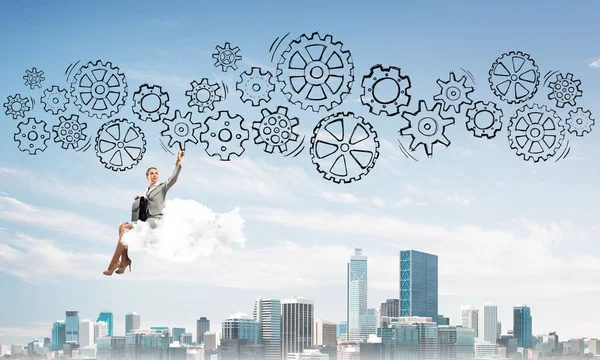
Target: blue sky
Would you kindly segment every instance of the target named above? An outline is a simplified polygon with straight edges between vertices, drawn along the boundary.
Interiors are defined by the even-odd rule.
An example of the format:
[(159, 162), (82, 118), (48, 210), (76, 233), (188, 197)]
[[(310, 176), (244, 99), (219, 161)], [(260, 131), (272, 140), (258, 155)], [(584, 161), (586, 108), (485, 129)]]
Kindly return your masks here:
[[(246, 223), (247, 247), (180, 265), (134, 252), (133, 272), (115, 279), (101, 275), (114, 249), (118, 224), (129, 217), (130, 200), (146, 183), (143, 173), (148, 166), (158, 166), (164, 178), (171, 170), (173, 156), (160, 149), (160, 124), (134, 120), (146, 133), (148, 145), (143, 160), (131, 171), (116, 173), (103, 168), (92, 148), (86, 152), (65, 151), (50, 140), (45, 152), (32, 157), (18, 150), (13, 138), (18, 121), (3, 115), (0, 121), (0, 247), (0, 344), (20, 343), (50, 335), (52, 321), (64, 318), (64, 310), (79, 310), (82, 317), (95, 320), (99, 312), (108, 308), (115, 313), (115, 335), (123, 334), (126, 312), (140, 312), (143, 326), (183, 326), (195, 330), (195, 320), (206, 315), (215, 330), (223, 319), (238, 311), (250, 313), (256, 297), (288, 298), (298, 295), (315, 300), (316, 318), (338, 321), (345, 319), (345, 268), (354, 246), (361, 246), (369, 257), (369, 308), (398, 296), (398, 251), (413, 248), (440, 256), (440, 312), (457, 324), (461, 305), (480, 305), (485, 301), (497, 303), (504, 333), (512, 324), (512, 306), (524, 303), (532, 308), (534, 334), (557, 331), (561, 337), (597, 337), (598, 312), (591, 311), (599, 295), (600, 254), (597, 243), (598, 223), (598, 128), (581, 138), (568, 135), (572, 151), (564, 161), (525, 162), (509, 148), (506, 129), (508, 119), (520, 106), (502, 102), (491, 92), (487, 79), (491, 64), (506, 51), (524, 51), (536, 61), (542, 77), (549, 71), (571, 72), (582, 81), (583, 96), (576, 103), (599, 117), (600, 67), (592, 65), (600, 58), (598, 34), (593, 26), (600, 5), (590, 1), (429, 1), (327, 2), (279, 3), (174, 1), (168, 4), (153, 0), (121, 2), (23, 1), (5, 2), (0, 16), (2, 99), (17, 93), (38, 98), (35, 109), (27, 114), (56, 125), (58, 117), (44, 112), (38, 101), (44, 89), (53, 85), (65, 86), (65, 69), (73, 62), (110, 61), (125, 73), (128, 86), (127, 103), (115, 117), (133, 119), (131, 96), (142, 83), (159, 84), (170, 94), (171, 113), (188, 108), (185, 93), (192, 81), (205, 77), (227, 84), (231, 93), (217, 108), (241, 115), (249, 122), (260, 119), (260, 109), (241, 102), (234, 90), (238, 74), (256, 65), (274, 71), (269, 48), (274, 39), (289, 33), (288, 40), (317, 31), (335, 36), (353, 56), (355, 81), (343, 104), (329, 112), (312, 113), (288, 103), (279, 86), (267, 106), (286, 105), (300, 119), (299, 132), (308, 138), (319, 119), (338, 111), (353, 111), (373, 124), (381, 142), (380, 156), (372, 171), (359, 182), (341, 186), (324, 180), (312, 164), (307, 150), (295, 158), (267, 154), (250, 140), (242, 157), (223, 163), (210, 158), (199, 144), (188, 149), (180, 179), (168, 196), (199, 201), (219, 213), (239, 206)], [(420, 98), (430, 103), (439, 90), (436, 80), (464, 68), (475, 76), (473, 101), (495, 101), (504, 112), (504, 128), (494, 140), (474, 138), (465, 128), (463, 114), (446, 133), (452, 145), (435, 147), (432, 160), (421, 156), (418, 163), (405, 157), (397, 146), (398, 129), (406, 123), (399, 117), (377, 117), (359, 102), (362, 78), (374, 64), (399, 66), (412, 80), (410, 111), (414, 111)], [(227, 41), (242, 49), (238, 70), (224, 73), (213, 66), (213, 49)], [(43, 89), (26, 88), (22, 77), (32, 66), (44, 71)], [(530, 102), (556, 108), (547, 97), (549, 90), (543, 84)], [(92, 137), (105, 120), (79, 115)], [(197, 121), (207, 117), (191, 109)], [(564, 119), (569, 109), (556, 109)], [(79, 113), (71, 103), (66, 112)]]

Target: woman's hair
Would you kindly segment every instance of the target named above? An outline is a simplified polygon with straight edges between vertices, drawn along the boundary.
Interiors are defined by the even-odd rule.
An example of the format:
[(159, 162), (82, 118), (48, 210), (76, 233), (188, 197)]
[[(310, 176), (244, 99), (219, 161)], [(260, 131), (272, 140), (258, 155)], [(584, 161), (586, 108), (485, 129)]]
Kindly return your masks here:
[(158, 171), (158, 169), (154, 167), (149, 167), (151, 168), (148, 168), (146, 172), (146, 176), (148, 176), (150, 171), (150, 170), (154, 169)]

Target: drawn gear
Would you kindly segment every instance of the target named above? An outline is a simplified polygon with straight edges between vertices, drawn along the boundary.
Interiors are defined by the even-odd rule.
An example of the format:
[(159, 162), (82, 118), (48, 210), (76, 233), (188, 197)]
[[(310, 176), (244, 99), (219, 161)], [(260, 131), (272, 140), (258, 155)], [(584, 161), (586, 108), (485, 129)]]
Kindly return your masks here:
[(474, 87), (468, 87), (466, 84), (467, 77), (463, 75), (460, 80), (457, 80), (454, 72), (450, 72), (449, 80), (447, 82), (440, 79), (436, 80), (441, 89), (440, 93), (434, 96), (434, 101), (443, 103), (443, 110), (448, 111), (452, 106), (455, 113), (460, 113), (460, 108), (463, 104), (470, 105), (474, 102), (467, 96), (474, 91)]
[(19, 123), (17, 127), (19, 131), (14, 134), (14, 141), (18, 143), (19, 150), (23, 152), (27, 152), (31, 155), (35, 155), (39, 152), (45, 151), (47, 147), (46, 143), (50, 137), (50, 133), (46, 128), (47, 124), (42, 120), (37, 120), (31, 117), (24, 121)]
[(479, 101), (475, 103), (474, 107), (469, 109), (466, 114), (469, 119), (466, 124), (466, 128), (473, 133), (475, 137), (481, 138), (486, 137), (490, 139), (494, 138), (498, 132), (502, 129), (502, 124), (501, 119), (503, 115), (503, 111), (497, 107), (496, 103)]
[(229, 161), (231, 156), (234, 155), (241, 157), (245, 150), (243, 146), (243, 142), (249, 139), (249, 130), (243, 127), (243, 123), (244, 119), (239, 114), (232, 117), (228, 111), (219, 111), (217, 117), (210, 117), (204, 121), (205, 128), (204, 132), (200, 135), (201, 141), (208, 144), (206, 151), (210, 157), (219, 156), (221, 161)]
[(66, 111), (66, 106), (70, 101), (68, 97), (68, 93), (66, 89), (62, 89), (55, 85), (50, 89), (44, 90), (41, 100), (44, 106), (44, 110), (47, 112), (52, 112), (53, 115), (58, 115), (58, 113), (62, 111)]
[(538, 89), (540, 75), (539, 74), (539, 69), (534, 60), (528, 55), (519, 51), (512, 51), (504, 54), (494, 62), (489, 72), (489, 81), (491, 89), (501, 100), (506, 101), (510, 104), (516, 104), (524, 102), (530, 99), (534, 96)]
[(57, 143), (62, 142), (61, 148), (66, 149), (70, 148), (75, 149), (79, 147), (79, 142), (88, 138), (83, 132), (87, 127), (87, 123), (79, 123), (79, 115), (71, 115), (70, 117), (60, 116), (60, 123), (53, 126), (53, 131), (55, 135), (54, 141)]
[(568, 131), (575, 134), (580, 137), (584, 136), (586, 133), (590, 133), (595, 123), (595, 121), (592, 117), (590, 110), (585, 110), (581, 107), (577, 107), (577, 111), (571, 110), (569, 113), (569, 117), (565, 120), (568, 127)]
[(404, 136), (409, 135), (413, 138), (409, 147), (413, 152), (421, 144), (425, 149), (426, 153), (429, 157), (433, 156), (433, 144), (440, 143), (447, 147), (451, 144), (450, 140), (446, 137), (445, 132), (446, 127), (455, 123), (455, 119), (441, 116), (441, 104), (435, 103), (433, 108), (430, 110), (423, 99), (419, 101), (418, 109), (415, 113), (403, 112), (402, 117), (410, 123), (400, 130), (400, 134)]
[(534, 104), (530, 106), (525, 106), (518, 110), (515, 115), (511, 118), (508, 127), (508, 137), (511, 149), (516, 150), (517, 155), (522, 156), (525, 161), (532, 159), (537, 163), (541, 159), (545, 161), (552, 157), (560, 147), (565, 136), (565, 130), (560, 119), (554, 110), (549, 109), (544, 105)]
[(44, 72), (42, 71), (37, 71), (36, 67), (33, 67), (32, 70), (26, 70), (26, 75), (22, 76), (25, 81), (25, 85), (30, 87), (31, 91), (32, 90), (36, 87), (41, 88), (41, 84), (45, 79), (45, 77), (43, 77)]
[(13, 96), (8, 95), (7, 102), (2, 105), (6, 108), (5, 114), (10, 115), (15, 119), (20, 118), (18, 117), (25, 118), (25, 112), (32, 110), (31, 109), (28, 103), (29, 103), (29, 98), (21, 98), (21, 94), (16, 94)]
[[(411, 96), (407, 93), (411, 86), (410, 77), (401, 75), (401, 68), (393, 66), (385, 68), (380, 64), (371, 67), (369, 74), (363, 77), (362, 83), (363, 93), (361, 96), (361, 102), (370, 108), (370, 112), (376, 115), (380, 115), (383, 111), (389, 116), (399, 114), (401, 106), (408, 106), (410, 102)], [(377, 86), (387, 82), (388, 83), (393, 82), (395, 85), (395, 92), (392, 97), (386, 91), (382, 92), (377, 92)]]
[(217, 53), (213, 53), (212, 56), (216, 61), (214, 64), (215, 68), (221, 66), (223, 72), (226, 72), (231, 67), (234, 71), (238, 69), (236, 62), (242, 59), (242, 56), (237, 53), (241, 50), (237, 46), (232, 49), (230, 43), (226, 41), (224, 47), (216, 46)]
[(71, 85), (71, 93), (74, 98), (74, 102), (81, 112), (88, 114), (89, 117), (94, 117), (101, 119), (105, 116), (108, 118), (119, 112), (120, 108), (125, 105), (127, 94), (127, 84), (125, 75), (119, 72), (119, 68), (113, 66), (111, 62), (103, 63), (100, 59), (94, 63), (90, 61), (86, 65), (82, 66), (73, 78)]
[(549, 83), (549, 86), (552, 91), (547, 97), (551, 100), (555, 100), (557, 107), (562, 108), (567, 104), (574, 106), (576, 105), (575, 99), (582, 96), (582, 92), (579, 87), (581, 84), (581, 80), (573, 80), (573, 73), (567, 73), (565, 77), (563, 74), (558, 74), (556, 80), (553, 82)]
[(170, 119), (164, 119), (163, 122), (167, 127), (161, 132), (161, 136), (165, 136), (169, 138), (168, 146), (172, 148), (175, 143), (178, 143), (181, 150), (185, 150), (185, 144), (189, 142), (196, 144), (198, 143), (199, 135), (196, 131), (202, 127), (202, 123), (192, 121), (192, 112), (187, 112), (186, 116), (182, 116), (179, 110), (176, 110), (174, 118)]
[(296, 141), (299, 135), (294, 132), (294, 127), (299, 124), (298, 118), (289, 118), (287, 114), (288, 109), (279, 105), (276, 111), (272, 112), (265, 108), (261, 110), (262, 119), (258, 121), (253, 122), (252, 129), (256, 131), (257, 135), (254, 139), (256, 145), (265, 144), (265, 152), (272, 154), (276, 147), (281, 154), (287, 151), (287, 143), (290, 141)]
[(275, 91), (275, 85), (273, 76), (270, 72), (257, 67), (252, 67), (250, 72), (246, 71), (240, 75), (240, 79), (236, 84), (237, 90), (241, 92), (240, 98), (244, 103), (250, 101), (254, 107), (259, 106), (262, 101), (268, 103), (271, 99), (271, 93)]
[(162, 116), (167, 114), (169, 110), (168, 101), (169, 103), (169, 97), (168, 93), (162, 91), (162, 87), (158, 85), (149, 86), (148, 84), (143, 84), (133, 95), (133, 104), (132, 109), (135, 114), (137, 114), (140, 120), (145, 121), (149, 120), (153, 122), (160, 121), (161, 117)]
[(282, 85), (281, 89), (291, 103), (300, 105), (302, 109), (306, 110), (311, 107), (314, 112), (318, 112), (322, 106), (328, 110), (341, 104), (346, 96), (350, 93), (354, 78), (354, 65), (349, 51), (342, 49), (343, 44), (339, 42), (333, 42), (333, 38), (330, 34), (321, 39), (318, 32), (314, 32), (309, 38), (304, 34), (299, 38), (291, 42), (286, 50), (282, 53), (281, 58), (277, 66), (277, 79)]
[(311, 160), (317, 167), (317, 171), (322, 174), (325, 179), (338, 183), (350, 183), (354, 181), (358, 181), (368, 174), (375, 164), (379, 156), (380, 143), (377, 138), (377, 134), (370, 123), (366, 122), (363, 118), (351, 112), (340, 112), (323, 118), (314, 129), (310, 149)]
[(197, 106), (199, 112), (203, 112), (207, 109), (214, 110), (214, 103), (222, 100), (221, 96), (216, 93), (221, 88), (217, 83), (211, 84), (208, 82), (208, 78), (203, 78), (199, 83), (195, 81), (191, 82), (192, 89), (185, 92), (190, 99), (187, 106)]
[(96, 154), (105, 168), (115, 171), (123, 171), (131, 169), (141, 161), (146, 151), (146, 143), (145, 136), (141, 128), (126, 119), (115, 119), (103, 124), (98, 131), (95, 143)]

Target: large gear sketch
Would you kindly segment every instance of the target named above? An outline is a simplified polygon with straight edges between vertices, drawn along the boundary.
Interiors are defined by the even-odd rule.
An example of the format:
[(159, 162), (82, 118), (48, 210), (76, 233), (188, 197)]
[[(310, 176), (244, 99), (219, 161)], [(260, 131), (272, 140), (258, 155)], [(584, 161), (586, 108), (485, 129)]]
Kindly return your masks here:
[(302, 109), (306, 110), (311, 107), (314, 112), (319, 112), (321, 106), (330, 111), (333, 107), (340, 105), (351, 90), (354, 79), (354, 66), (350, 52), (343, 49), (343, 44), (339, 42), (334, 42), (331, 34), (321, 38), (318, 32), (314, 32), (309, 38), (305, 33), (290, 43), (287, 49), (282, 53), (281, 58), (277, 66), (277, 79), (282, 85), (281, 89), (291, 103), (300, 105)]
[(256, 145), (264, 144), (265, 148), (264, 151), (271, 154), (277, 149), (279, 153), (285, 153), (288, 149), (287, 145), (291, 141), (296, 141), (299, 135), (293, 130), (299, 123), (298, 118), (290, 118), (287, 114), (289, 109), (282, 106), (278, 106), (277, 110), (273, 112), (266, 108), (261, 111), (262, 116), (261, 120), (253, 122), (252, 128), (256, 133), (254, 140)]
[(38, 120), (32, 117), (31, 117), (24, 121), (20, 122), (17, 127), (18, 128), (18, 132), (14, 134), (14, 141), (18, 143), (19, 150), (23, 152), (27, 152), (31, 155), (36, 155), (46, 150), (47, 146), (46, 143), (50, 137), (50, 132), (46, 129), (47, 123), (42, 120)]
[(199, 84), (197, 81), (191, 82), (192, 89), (186, 91), (186, 94), (189, 98), (188, 106), (195, 106), (198, 108), (198, 112), (203, 112), (207, 109), (214, 110), (214, 103), (222, 100), (222, 96), (218, 94), (220, 87), (218, 83), (210, 84), (208, 78), (202, 78)]
[(35, 89), (36, 87), (41, 88), (41, 83), (45, 80), (43, 71), (38, 71), (36, 67), (33, 67), (32, 70), (26, 70), (26, 75), (22, 76), (25, 81), (25, 85), (30, 87), (31, 90)]
[(230, 161), (231, 156), (234, 155), (241, 157), (245, 150), (243, 146), (243, 142), (249, 140), (249, 130), (243, 126), (243, 117), (239, 115), (232, 116), (228, 111), (219, 111), (217, 117), (210, 117), (204, 121), (205, 128), (200, 137), (202, 143), (207, 143), (206, 153), (212, 157), (218, 156), (221, 161)]
[(64, 116), (59, 116), (60, 124), (54, 125), (52, 129), (55, 135), (54, 140), (55, 143), (62, 143), (61, 146), (64, 150), (70, 147), (73, 149), (78, 149), (80, 141), (84, 141), (88, 138), (84, 131), (87, 127), (87, 123), (80, 123), (78, 115), (73, 114), (68, 118)]
[(29, 104), (30, 100), (27, 98), (22, 98), (20, 94), (16, 94), (12, 96), (8, 95), (7, 102), (2, 105), (6, 108), (5, 114), (12, 116), (14, 120), (25, 117), (25, 112), (30, 111), (31, 107)]
[(535, 62), (529, 55), (519, 51), (512, 51), (504, 54), (495, 61), (489, 72), (489, 81), (491, 89), (498, 98), (511, 104), (519, 104), (531, 99), (537, 91), (540, 79), (539, 69)]
[(96, 154), (100, 161), (107, 169), (115, 171), (124, 171), (134, 168), (142, 159), (146, 150), (146, 144), (145, 135), (141, 128), (126, 119), (114, 119), (103, 124), (100, 128), (97, 133), (95, 144)]
[(450, 72), (449, 81), (444, 81), (438, 78), (437, 83), (440, 88), (440, 93), (434, 96), (434, 101), (443, 103), (443, 111), (448, 111), (452, 107), (455, 113), (460, 113), (462, 105), (471, 105), (473, 101), (469, 98), (469, 94), (473, 92), (474, 88), (466, 85), (467, 76), (463, 75), (458, 81), (454, 72)]
[(95, 62), (91, 61), (80, 67), (77, 73), (75, 74), (71, 83), (71, 95), (74, 99), (74, 102), (81, 112), (86, 114), (90, 117), (95, 117), (99, 119), (105, 117), (109, 118), (118, 113), (121, 107), (125, 105), (127, 94), (127, 82), (124, 74), (110, 62), (103, 63), (100, 59)]
[(221, 67), (222, 71), (225, 72), (230, 68), (237, 71), (237, 61), (242, 60), (242, 56), (237, 54), (240, 52), (240, 48), (238, 47), (231, 48), (231, 44), (227, 41), (224, 46), (225, 47), (216, 46), (216, 51), (218, 52), (212, 54), (212, 57), (217, 60), (214, 64), (215, 67)]
[(400, 129), (400, 134), (404, 136), (411, 136), (412, 140), (409, 149), (414, 152), (419, 145), (423, 145), (426, 153), (429, 157), (433, 156), (433, 145), (440, 143), (447, 147), (451, 144), (450, 140), (446, 137), (445, 132), (446, 127), (454, 124), (456, 120), (452, 117), (445, 117), (441, 115), (442, 105), (436, 102), (432, 110), (428, 108), (424, 100), (420, 100), (418, 106), (418, 110), (413, 113), (406, 111), (402, 113), (402, 118), (408, 121), (408, 125)]
[(256, 67), (252, 67), (250, 71), (246, 71), (240, 75), (240, 79), (236, 84), (236, 89), (241, 92), (240, 98), (244, 103), (249, 102), (255, 107), (260, 106), (261, 102), (268, 103), (271, 99), (271, 95), (275, 90), (275, 85), (273, 76), (269, 71)]
[(185, 116), (182, 116), (180, 111), (176, 109), (174, 118), (168, 119), (164, 119), (163, 122), (167, 127), (161, 131), (161, 136), (168, 138), (168, 146), (173, 148), (173, 145), (178, 144), (180, 149), (184, 150), (187, 143), (192, 143), (197, 144), (199, 139), (199, 130), (202, 126), (202, 122), (194, 122), (192, 119), (192, 112), (187, 112)]
[(572, 73), (567, 73), (566, 75), (558, 74), (555, 81), (549, 83), (548, 87), (552, 90), (548, 96), (548, 99), (557, 101), (556, 102), (557, 107), (562, 108), (567, 104), (574, 107), (576, 104), (575, 99), (582, 96), (583, 92), (580, 90), (581, 80), (574, 78)]
[(372, 125), (363, 118), (351, 112), (339, 112), (322, 119), (314, 129), (311, 141), (310, 153), (312, 162), (316, 165), (318, 172), (322, 174), (325, 179), (338, 183), (349, 183), (360, 180), (370, 172), (379, 156), (380, 142)]
[(58, 115), (61, 111), (62, 112), (66, 111), (66, 105), (70, 102), (67, 90), (55, 85), (51, 88), (44, 90), (43, 95), (41, 99), (41, 103), (42, 103), (46, 112), (50, 112), (54, 115)]
[(471, 131), (475, 137), (481, 138), (485, 137), (491, 139), (495, 137), (497, 133), (502, 130), (502, 120), (503, 112), (494, 102), (488, 102), (478, 101), (467, 112), (468, 121), (466, 123), (467, 130)]
[(162, 87), (158, 85), (143, 84), (139, 88), (133, 95), (133, 100), (132, 111), (137, 114), (139, 119), (143, 121), (149, 120), (153, 122), (160, 121), (162, 116), (167, 114), (169, 110), (169, 97), (168, 93), (162, 91)]
[(362, 83), (363, 93), (360, 98), (362, 104), (368, 106), (371, 113), (379, 116), (383, 111), (389, 116), (397, 115), (400, 111), (400, 107), (409, 105), (411, 97), (407, 92), (411, 87), (411, 82), (409, 77), (401, 74), (401, 68), (392, 66), (386, 68), (379, 64), (371, 67), (369, 74), (363, 77)]
[(583, 137), (586, 133), (590, 133), (595, 123), (595, 120), (589, 110), (585, 110), (581, 107), (578, 107), (576, 111), (572, 110), (569, 112), (569, 116), (566, 120), (567, 130), (568, 128), (569, 133), (576, 134), (576, 136)]
[(548, 108), (544, 105), (532, 104), (534, 105), (521, 107), (510, 120), (508, 127), (508, 137), (511, 150), (512, 149), (526, 161), (533, 159), (534, 162), (544, 161), (553, 156), (560, 147), (565, 136), (565, 131), (560, 118), (555, 111)]

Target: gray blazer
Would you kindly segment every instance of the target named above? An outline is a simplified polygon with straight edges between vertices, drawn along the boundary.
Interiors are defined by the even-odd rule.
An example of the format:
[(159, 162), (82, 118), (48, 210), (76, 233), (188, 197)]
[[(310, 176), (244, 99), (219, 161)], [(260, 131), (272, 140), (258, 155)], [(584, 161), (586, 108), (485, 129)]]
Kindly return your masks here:
[[(181, 165), (176, 165), (172, 175), (163, 183), (159, 183), (147, 196), (147, 209), (149, 218), (158, 218), (162, 217), (162, 212), (163, 210), (167, 192), (177, 181), (181, 169)], [(136, 221), (140, 203), (139, 198), (132, 204), (132, 221)]]

